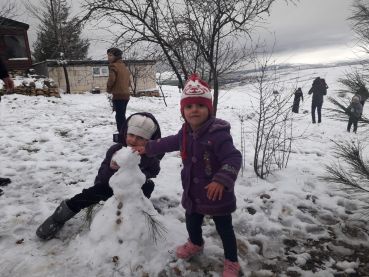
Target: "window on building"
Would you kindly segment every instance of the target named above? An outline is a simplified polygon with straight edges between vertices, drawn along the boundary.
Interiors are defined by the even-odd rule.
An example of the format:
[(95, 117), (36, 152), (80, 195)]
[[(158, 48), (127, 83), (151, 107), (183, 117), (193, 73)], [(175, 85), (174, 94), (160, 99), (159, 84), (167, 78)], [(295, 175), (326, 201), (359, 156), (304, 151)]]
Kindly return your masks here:
[(103, 67), (99, 68), (101, 69), (101, 75), (106, 76), (108, 76), (109, 70), (108, 72), (108, 67)]
[(93, 70), (93, 76), (99, 77), (98, 76), (104, 77), (102, 76), (108, 76), (108, 67), (106, 66), (102, 66), (100, 67), (93, 67), (92, 72)]
[(21, 35), (1, 35), (0, 38), (0, 48), (3, 56), (7, 59), (28, 59), (26, 45), (24, 37)]

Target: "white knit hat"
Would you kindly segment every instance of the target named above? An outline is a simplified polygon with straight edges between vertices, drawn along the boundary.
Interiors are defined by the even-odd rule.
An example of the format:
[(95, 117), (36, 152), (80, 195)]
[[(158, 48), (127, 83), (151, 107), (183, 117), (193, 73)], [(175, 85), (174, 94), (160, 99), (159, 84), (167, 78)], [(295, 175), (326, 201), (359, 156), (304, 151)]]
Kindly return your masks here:
[(156, 125), (152, 119), (143, 115), (136, 114), (136, 115), (131, 116), (128, 121), (127, 135), (128, 134), (132, 134), (146, 139), (150, 139), (157, 129)]

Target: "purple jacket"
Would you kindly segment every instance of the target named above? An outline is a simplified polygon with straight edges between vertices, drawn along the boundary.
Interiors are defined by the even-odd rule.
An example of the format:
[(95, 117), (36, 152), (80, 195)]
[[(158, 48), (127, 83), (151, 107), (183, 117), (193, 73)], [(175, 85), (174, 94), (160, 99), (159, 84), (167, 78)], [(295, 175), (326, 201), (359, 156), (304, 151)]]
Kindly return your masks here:
[[(197, 131), (193, 133), (187, 125), (186, 140), (186, 147), (187, 157), (183, 162), (183, 167), (181, 175), (183, 189), (182, 200), (182, 204), (187, 213), (197, 213), (209, 215), (224, 215), (232, 213), (236, 208), (236, 198), (234, 192), (234, 184), (241, 166), (242, 158), (241, 153), (234, 147), (232, 138), (230, 134), (230, 124), (223, 120), (215, 118), (211, 118)], [(183, 128), (175, 135), (149, 141), (146, 145), (146, 155), (153, 156), (163, 153), (181, 150), (182, 146), (183, 132)], [(203, 188), (213, 181), (223, 184), (225, 188), (222, 199), (213, 201), (207, 198), (207, 190)]]

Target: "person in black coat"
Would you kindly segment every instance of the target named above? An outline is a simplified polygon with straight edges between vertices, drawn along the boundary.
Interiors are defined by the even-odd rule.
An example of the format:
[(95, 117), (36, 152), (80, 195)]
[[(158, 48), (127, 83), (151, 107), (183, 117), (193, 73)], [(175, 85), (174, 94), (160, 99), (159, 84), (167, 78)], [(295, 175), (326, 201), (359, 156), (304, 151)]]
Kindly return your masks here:
[[(159, 125), (153, 114), (143, 112), (131, 115), (126, 121), (121, 130), (120, 137), (124, 138), (118, 143), (110, 147), (107, 152), (106, 156), (101, 165), (92, 187), (85, 189), (80, 193), (70, 199), (62, 201), (53, 214), (42, 223), (36, 231), (36, 235), (40, 238), (46, 240), (53, 238), (66, 222), (82, 209), (108, 199), (113, 195), (113, 191), (109, 184), (109, 180), (117, 171), (119, 167), (114, 160), (114, 154), (123, 147), (139, 146), (150, 139), (155, 140), (162, 137)], [(141, 160), (139, 166), (141, 170), (146, 177), (146, 181), (141, 188), (145, 196), (149, 199), (154, 189), (155, 183), (150, 179), (157, 176), (160, 171), (160, 161), (163, 155), (151, 157), (145, 155), (141, 155)]]
[(300, 99), (304, 100), (303, 95), (303, 93), (300, 86), (294, 93), (294, 99), (292, 108), (292, 112), (297, 113), (299, 113), (299, 109)]
[(355, 95), (358, 95), (360, 98), (360, 102), (362, 106), (363, 108), (366, 101), (369, 97), (369, 92), (367, 88), (366, 89), (365, 85), (361, 85), (357, 91), (356, 91)]
[[(9, 74), (6, 66), (2, 59), (0, 57), (0, 79), (4, 82), (4, 86), (7, 91), (10, 91), (14, 89), (14, 84), (13, 80), (9, 77)], [(4, 178), (0, 177), (0, 186), (5, 186), (12, 182), (11, 181), (9, 178)], [(0, 188), (0, 196), (1, 194), (2, 196), (3, 192)], [(0, 97), (0, 102), (1, 100), (1, 95)]]
[(0, 79), (4, 82), (6, 90), (10, 90), (14, 89), (14, 84), (13, 80), (9, 77), (9, 74), (6, 66), (2, 59), (0, 57)]
[(321, 123), (321, 111), (323, 103), (323, 99), (327, 92), (328, 87), (324, 79), (319, 77), (317, 77), (313, 82), (312, 86), (308, 93), (309, 94), (313, 94), (312, 101), (311, 111), (312, 119), (312, 123), (316, 123), (315, 116), (315, 110), (317, 110), (318, 116), (318, 123)]
[(354, 95), (356, 96), (353, 96), (350, 104), (347, 108), (347, 111), (349, 115), (349, 119), (347, 127), (347, 131), (350, 132), (351, 127), (353, 124), (353, 132), (355, 133), (357, 132), (358, 122), (361, 117), (363, 111), (363, 107), (360, 101), (361, 100), (359, 95)]
[[(0, 79), (4, 82), (4, 86), (7, 91), (10, 91), (14, 89), (14, 84), (13, 80), (9, 77), (9, 74), (6, 66), (2, 59), (0, 57)], [(1, 102), (1, 98), (0, 96), (0, 100)]]

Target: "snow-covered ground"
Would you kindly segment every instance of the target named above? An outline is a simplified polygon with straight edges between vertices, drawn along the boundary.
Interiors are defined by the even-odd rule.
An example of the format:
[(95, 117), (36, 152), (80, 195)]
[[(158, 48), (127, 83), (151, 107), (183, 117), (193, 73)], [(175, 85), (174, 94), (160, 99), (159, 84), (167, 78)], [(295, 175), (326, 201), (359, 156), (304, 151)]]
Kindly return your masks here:
[[(119, 229), (111, 228), (108, 217), (106, 223), (99, 214), (105, 210), (101, 205), (92, 211), (92, 225), (87, 212), (83, 211), (67, 223), (55, 239), (45, 242), (38, 239), (35, 234), (36, 228), (51, 214), (61, 201), (78, 193), (84, 188), (91, 186), (107, 149), (112, 143), (112, 135), (115, 131), (115, 121), (106, 94), (95, 95), (88, 94), (64, 95), (60, 98), (31, 97), (14, 94), (3, 96), (0, 105), (0, 177), (10, 177), (13, 183), (1, 188), (5, 192), (0, 197), (0, 277), (77, 276), (220, 276), (223, 264), (223, 248), (212, 221), (206, 218), (203, 228), (205, 247), (204, 254), (189, 261), (176, 260), (173, 251), (177, 245), (186, 241), (187, 235), (184, 219), (184, 211), (180, 204), (182, 190), (180, 180), (181, 160), (178, 153), (167, 153), (162, 161), (160, 175), (154, 180), (156, 184), (151, 200), (159, 212), (158, 219), (163, 222), (167, 230), (165, 238), (154, 243), (146, 240), (140, 240), (128, 247), (113, 244), (106, 230), (111, 230), (111, 237), (119, 237)], [(246, 122), (247, 143), (246, 168), (239, 176), (235, 189), (239, 207), (232, 217), (238, 242), (239, 258), (244, 276), (369, 276), (369, 223), (356, 212), (362, 203), (357, 199), (337, 189), (337, 185), (324, 182), (319, 177), (325, 174), (324, 165), (333, 162), (332, 149), (333, 141), (365, 139), (367, 130), (359, 125), (358, 134), (346, 133), (346, 123), (326, 117), (328, 100), (323, 105), (323, 124), (311, 124), (310, 108), (311, 97), (306, 94), (314, 78), (318, 75), (325, 78), (329, 87), (328, 94), (334, 96), (338, 87), (337, 78), (343, 76), (348, 67), (317, 69), (280, 71), (281, 86), (301, 86), (305, 97), (298, 115), (294, 115), (294, 133), (303, 134), (303, 138), (295, 142), (288, 167), (264, 180), (258, 179), (253, 172), (253, 125), (251, 120)], [(176, 87), (165, 86), (167, 108), (161, 98), (131, 98), (126, 115), (140, 111), (152, 112), (160, 122), (163, 136), (177, 133), (182, 123), (179, 111), (180, 95)], [(251, 102), (255, 95), (251, 85), (244, 85), (221, 91), (217, 116), (231, 122), (235, 145), (240, 149), (241, 143), (239, 114), (252, 113)], [(124, 223), (137, 228), (139, 234), (147, 231), (141, 217)], [(368, 104), (364, 108), (364, 114), (369, 115)]]

